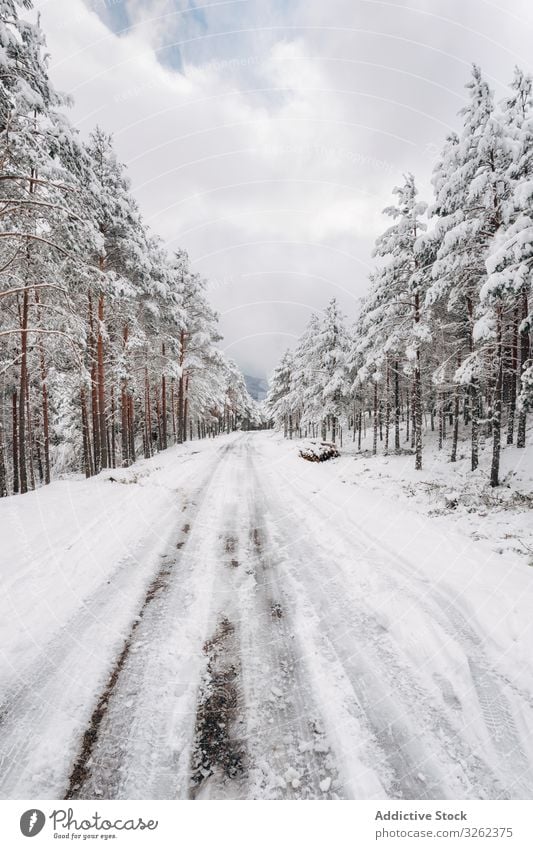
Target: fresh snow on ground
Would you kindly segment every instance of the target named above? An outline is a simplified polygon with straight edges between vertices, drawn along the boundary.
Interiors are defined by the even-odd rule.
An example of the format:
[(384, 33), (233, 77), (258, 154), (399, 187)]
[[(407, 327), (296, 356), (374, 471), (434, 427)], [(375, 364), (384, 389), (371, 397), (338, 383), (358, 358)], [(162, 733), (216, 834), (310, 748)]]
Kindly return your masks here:
[(531, 538), (530, 512), (526, 509), (529, 468), (518, 469), (513, 448), (502, 452), (511, 485), (492, 494), (502, 502), (490, 507), (488, 490), (459, 463), (451, 470), (444, 453), (428, 452), (425, 470), (414, 473), (412, 456), (368, 457), (346, 443), (341, 458), (312, 464), (299, 457), (299, 443), (269, 432), (232, 435), (173, 448), (126, 470), (106, 471), (90, 481), (67, 479), (30, 494), (0, 501), (3, 542), (0, 605), (1, 668), (0, 793), (4, 798), (420, 798), (530, 798), (533, 794), (533, 666), (531, 661), (533, 593), (528, 555)]

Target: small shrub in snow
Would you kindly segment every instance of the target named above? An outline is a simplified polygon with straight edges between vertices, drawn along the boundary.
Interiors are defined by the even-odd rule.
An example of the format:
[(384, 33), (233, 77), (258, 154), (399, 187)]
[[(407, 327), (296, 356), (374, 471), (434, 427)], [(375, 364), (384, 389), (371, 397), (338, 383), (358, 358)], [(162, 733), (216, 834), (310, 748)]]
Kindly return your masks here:
[(302, 458), (314, 462), (321, 462), (341, 456), (335, 444), (331, 443), (310, 441), (301, 447), (299, 453)]

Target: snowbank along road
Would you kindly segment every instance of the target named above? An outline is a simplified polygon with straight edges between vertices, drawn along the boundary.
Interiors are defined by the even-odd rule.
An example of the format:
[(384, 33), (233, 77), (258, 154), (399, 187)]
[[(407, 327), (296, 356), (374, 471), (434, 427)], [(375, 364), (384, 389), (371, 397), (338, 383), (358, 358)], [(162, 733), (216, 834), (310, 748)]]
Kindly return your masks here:
[[(480, 598), (467, 579), (458, 586), (458, 568), (432, 578), (430, 562), (420, 556), (419, 524), (414, 523), (412, 557), (395, 552), (394, 541), (376, 531), (376, 513), (395, 506), (369, 503), (369, 495), (352, 487), (340, 491), (339, 471), (305, 463), (269, 433), (225, 438), (183, 458), (170, 450), (176, 481), (163, 529), (145, 535), (72, 610), (72, 615), (5, 674), (0, 715), (0, 791), (5, 798), (324, 798), (531, 798), (533, 785), (531, 730), (533, 709), (530, 672), (512, 677), (506, 659), (514, 647), (504, 628), (493, 632), (476, 610)], [(510, 619), (512, 611), (502, 610), (500, 619)], [(160, 454), (158, 466), (172, 461)], [(364, 519), (371, 509), (375, 524)], [(487, 581), (495, 573), (489, 563)]]

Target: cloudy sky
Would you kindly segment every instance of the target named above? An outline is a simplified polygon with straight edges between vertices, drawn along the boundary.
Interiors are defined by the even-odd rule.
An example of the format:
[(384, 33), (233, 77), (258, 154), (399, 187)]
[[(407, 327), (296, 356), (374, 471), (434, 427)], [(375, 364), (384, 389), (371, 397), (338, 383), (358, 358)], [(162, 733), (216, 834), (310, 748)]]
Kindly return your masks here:
[(249, 374), (268, 376), (280, 355), (301, 332), (310, 315), (336, 296), (351, 319), (366, 288), (373, 241), (387, 223), (381, 213), (405, 170), (416, 173), (422, 197), (429, 195), (432, 161), (448, 132), (458, 126), (457, 112), (465, 102), (464, 89), (472, 61), (480, 64), (498, 96), (503, 95), (516, 63), (530, 70), (533, 14), (529, 0), (177, 0), (37, 0), (51, 55), (51, 74), (57, 86), (75, 97), (72, 120), (84, 135), (97, 123), (114, 134), (119, 156), (129, 167), (134, 190), (149, 225), (165, 239), (170, 250), (180, 245), (188, 250), (195, 269), (209, 277), (211, 300), (220, 312), (225, 351)]

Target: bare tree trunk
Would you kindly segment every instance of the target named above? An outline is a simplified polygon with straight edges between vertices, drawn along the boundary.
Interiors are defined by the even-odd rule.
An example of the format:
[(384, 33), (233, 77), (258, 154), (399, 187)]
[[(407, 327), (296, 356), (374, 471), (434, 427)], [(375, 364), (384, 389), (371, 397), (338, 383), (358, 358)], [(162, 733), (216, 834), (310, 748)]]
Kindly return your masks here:
[(133, 396), (129, 396), (128, 415), (129, 446), (129, 457), (131, 462), (135, 462), (136, 458), (135, 443), (134, 409), (134, 403)]
[(502, 402), (503, 366), (502, 335), (502, 310), (499, 306), (497, 318), (497, 355), (498, 369), (496, 382), (494, 392), (492, 418), (492, 423), (493, 447), (490, 478), (490, 483), (493, 488), (499, 486), (499, 475), (501, 444), (501, 424)]
[(175, 382), (173, 377), (171, 383), (171, 397), (170, 399), (171, 407), (172, 427), (173, 443), (176, 444), (177, 440), (176, 419), (175, 398)]
[(91, 451), (89, 425), (87, 407), (87, 403), (83, 386), (80, 391), (81, 403), (82, 427), (83, 449), (83, 458), (85, 477), (90, 478), (93, 472), (91, 457)]
[(19, 457), (20, 492), (23, 494), (27, 492), (26, 441), (26, 417), (25, 413), (26, 405), (27, 365), (28, 312), (29, 306), (29, 301), (28, 288), (26, 287), (23, 294), (23, 301), (21, 315), (21, 356), (20, 385), (18, 399), (19, 406), (18, 415)]
[(159, 395), (156, 388), (155, 394), (156, 416), (156, 420), (158, 440), (158, 450), (161, 451), (163, 446), (163, 439), (162, 418), (161, 405), (159, 399)]
[[(522, 376), (524, 371), (528, 366), (531, 353), (530, 350), (530, 344), (529, 329), (525, 328), (520, 335), (520, 359), (519, 382), (519, 390), (521, 393), (522, 387)], [(517, 447), (525, 448), (526, 442), (526, 411), (524, 406), (522, 405), (519, 412), (517, 432)], [(522, 294), (522, 302), (521, 319), (525, 322), (528, 316), (528, 302), (527, 289), (524, 287)]]
[(6, 465), (6, 450), (4, 428), (2, 423), (0, 420), (0, 498), (8, 496), (8, 487)]
[(189, 374), (187, 374), (185, 380), (184, 392), (183, 413), (183, 430), (184, 442), (187, 438), (187, 433), (188, 411), (189, 403), (188, 399), (189, 383)]
[(388, 453), (389, 447), (390, 414), (390, 367), (388, 358), (387, 356), (386, 373), (386, 387), (385, 410), (385, 445), (384, 447), (385, 453)]
[(89, 291), (88, 298), (88, 310), (90, 334), (91, 379), (91, 398), (92, 442), (94, 473), (97, 474), (100, 469), (100, 442), (99, 419), (98, 396), (98, 385), (96, 361), (96, 341), (91, 291)]
[(167, 449), (167, 400), (166, 379), (164, 371), (165, 365), (165, 346), (163, 342), (162, 346), (163, 366), (163, 371), (161, 381), (161, 414), (162, 418), (161, 427), (161, 445), (162, 449)]
[[(40, 367), (42, 402), (43, 434), (44, 466), (44, 480), (45, 484), (49, 484), (51, 479), (50, 470), (50, 453), (49, 448), (50, 444), (49, 431), (49, 412), (47, 382), (47, 372), (44, 348), (41, 334), (39, 334), (39, 351)], [(38, 305), (40, 304), (38, 289), (35, 289), (35, 300)]]
[[(453, 425), (452, 446), (450, 460), (452, 463), (456, 462), (457, 458), (458, 437), (459, 429), (460, 403), (460, 387), (456, 385), (454, 392), (454, 406)], [(457, 359), (457, 368), (459, 368), (461, 364), (461, 356), (459, 352)]]
[(130, 444), (129, 435), (128, 421), (129, 399), (126, 390), (125, 381), (122, 381), (121, 394), (121, 444), (122, 466), (126, 467), (130, 465), (129, 456), (129, 442)]
[(97, 371), (98, 393), (99, 429), (100, 453), (100, 468), (108, 468), (107, 432), (105, 386), (104, 346), (103, 333), (105, 296), (101, 293), (98, 300), (98, 322), (97, 345)]
[(17, 390), (15, 389), (12, 395), (12, 448), (13, 470), (13, 490), (14, 494), (18, 493), (20, 489), (19, 468), (18, 434), (17, 395)]
[(112, 386), (111, 393), (111, 467), (116, 469), (116, 432), (115, 409), (115, 390)]
[[(131, 460), (129, 425), (129, 404), (130, 402), (126, 378), (122, 377), (121, 381), (120, 406), (121, 430), (121, 463), (123, 467), (129, 467)], [(129, 325), (125, 324), (123, 329), (122, 346), (124, 361), (126, 360), (126, 352), (129, 335)]]
[(518, 381), (518, 305), (515, 309), (513, 317), (511, 348), (509, 356), (509, 413), (507, 419), (507, 445), (512, 445), (514, 440), (514, 429), (516, 409), (516, 389)]
[(152, 457), (152, 434), (151, 411), (150, 386), (149, 382), (148, 369), (149, 368), (145, 367), (145, 449), (144, 453), (146, 458)]
[(373, 409), (374, 413), (373, 420), (373, 455), (377, 454), (378, 427), (378, 391), (377, 382), (374, 382), (374, 392)]
[(415, 466), (416, 470), (422, 470), (422, 403), (421, 382), (420, 359), (420, 351), (417, 350), (414, 387), (414, 399), (413, 403), (414, 407), (415, 444)]
[[(471, 426), (471, 467), (472, 471), (476, 471), (479, 461), (479, 389), (477, 377), (473, 377), (470, 384), (470, 394), (471, 408), (470, 412), (472, 421)], [(470, 331), (469, 336), (469, 345), (470, 353), (474, 351), (473, 328), (473, 305), (471, 299), (467, 297), (467, 307)]]
[(395, 401), (395, 411), (394, 415), (395, 437), (395, 451), (400, 452), (400, 404), (399, 381), (399, 364), (396, 360), (394, 365)]
[(178, 387), (178, 444), (184, 443), (184, 391), (185, 377), (183, 371), (183, 367), (185, 352), (185, 335), (184, 331), (181, 331), (180, 336), (180, 360), (179, 362), (181, 370)]
[(27, 431), (28, 463), (30, 475), (30, 486), (32, 490), (35, 490), (35, 479), (33, 455), (33, 448), (34, 444), (33, 433), (33, 427), (30, 404), (29, 382), (27, 374), (26, 385), (26, 409)]
[(444, 425), (443, 402), (443, 396), (442, 392), (437, 394), (438, 413), (439, 427), (438, 449), (442, 450), (443, 446), (444, 432)]

